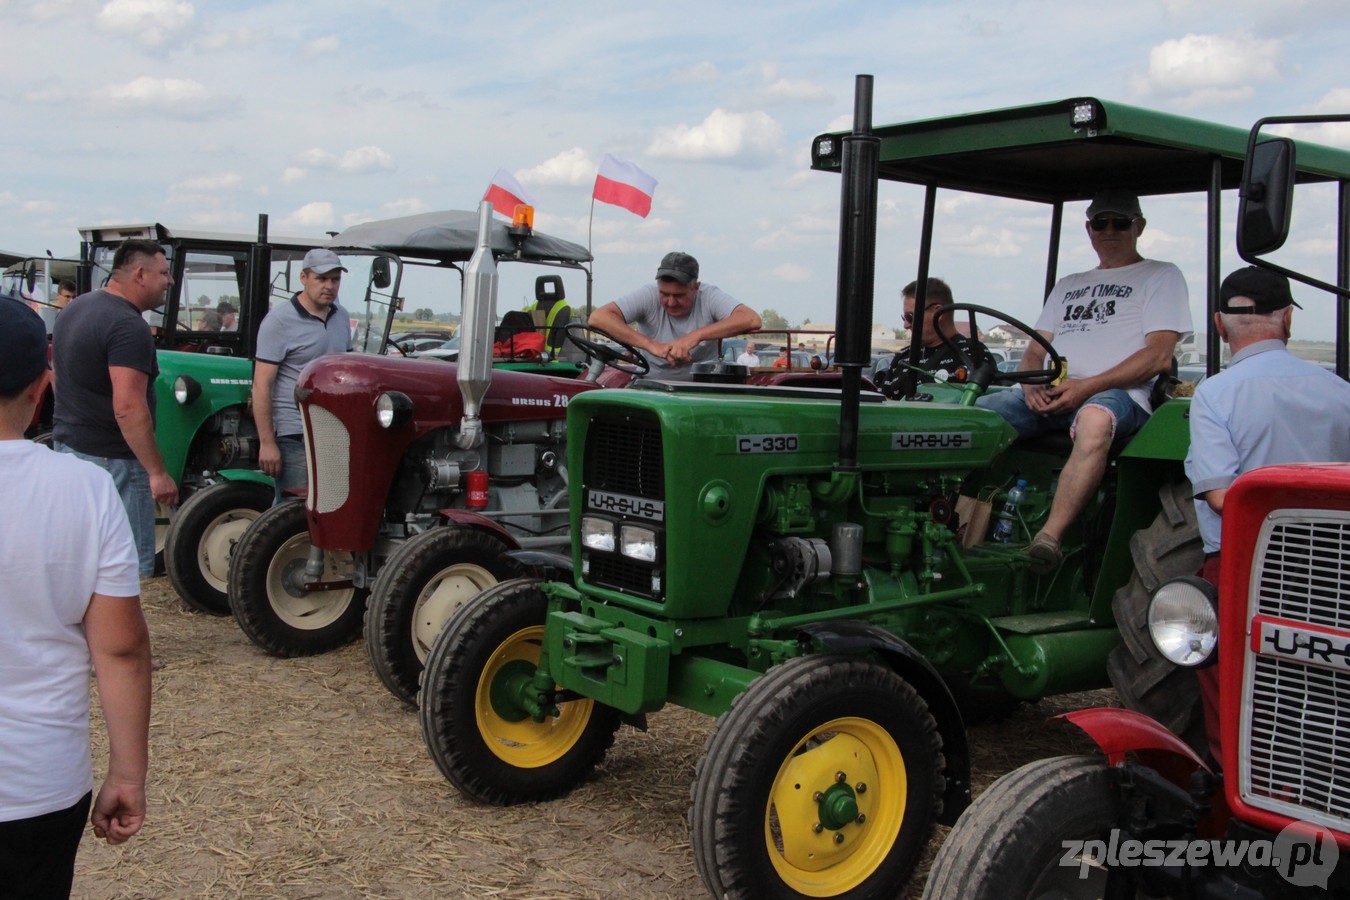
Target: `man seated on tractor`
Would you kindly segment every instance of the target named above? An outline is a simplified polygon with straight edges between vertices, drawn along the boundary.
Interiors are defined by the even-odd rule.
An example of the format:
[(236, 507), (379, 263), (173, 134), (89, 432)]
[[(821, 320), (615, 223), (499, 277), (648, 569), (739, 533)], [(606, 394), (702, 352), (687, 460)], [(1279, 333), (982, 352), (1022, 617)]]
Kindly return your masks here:
[[(1227, 490), (1240, 474), (1262, 466), (1306, 462), (1350, 462), (1350, 385), (1329, 371), (1294, 356), (1286, 349), (1291, 332), (1293, 297), (1286, 277), (1254, 266), (1233, 271), (1220, 286), (1220, 311), (1214, 315), (1215, 328), (1233, 352), (1228, 369), (1202, 382), (1195, 392), (1190, 419), (1191, 441), (1185, 467), (1194, 492), (1197, 517), (1206, 556), (1200, 576), (1218, 586), (1222, 514)], [(1216, 667), (1197, 669), (1211, 751), (1216, 760), (1222, 759), (1218, 739), (1218, 680)]]
[[(694, 362), (717, 360), (717, 339), (758, 330), (762, 324), (760, 315), (715, 286), (699, 282), (699, 262), (689, 254), (674, 251), (664, 256), (656, 273), (655, 283), (643, 286), (595, 310), (587, 323), (638, 348), (650, 362), (652, 377), (673, 380), (689, 380)], [(633, 325), (643, 327), (640, 333)]]
[[(924, 315), (920, 327), (922, 342), (918, 365), (922, 372), (916, 372), (909, 363), (910, 347), (905, 347), (895, 354), (888, 369), (878, 371), (875, 381), (878, 389), (890, 399), (901, 399), (912, 394), (919, 382), (932, 383), (935, 379), (965, 381), (964, 364), (959, 351), (963, 349), (976, 366), (986, 363), (996, 365), (992, 356), (977, 336), (967, 337), (958, 331), (952, 316), (935, 317), (941, 308), (954, 302), (951, 287), (942, 279), (930, 277), (926, 284)], [(912, 281), (902, 289), (904, 326), (913, 333), (915, 327), (915, 311), (918, 282)], [(956, 346), (954, 351), (948, 342)]]
[[(1136, 195), (1118, 189), (1098, 192), (1088, 208), (1085, 229), (1100, 262), (1096, 268), (1059, 279), (1047, 298), (1035, 327), (1067, 361), (1067, 377), (1057, 385), (1022, 385), (1022, 389), (994, 392), (979, 398), (978, 405), (998, 411), (1023, 438), (1067, 429), (1074, 447), (1061, 473), (1047, 521), (1027, 549), (1033, 573), (1053, 572), (1062, 560), (1061, 539), (1101, 482), (1112, 445), (1120, 446), (1144, 424), (1151, 413), (1150, 390), (1156, 377), (1171, 370), (1175, 347), (1181, 336), (1192, 330), (1186, 281), (1175, 264), (1142, 258), (1136, 246), (1146, 224)], [(1032, 343), (1023, 355), (1022, 370), (1042, 368), (1045, 351)]]

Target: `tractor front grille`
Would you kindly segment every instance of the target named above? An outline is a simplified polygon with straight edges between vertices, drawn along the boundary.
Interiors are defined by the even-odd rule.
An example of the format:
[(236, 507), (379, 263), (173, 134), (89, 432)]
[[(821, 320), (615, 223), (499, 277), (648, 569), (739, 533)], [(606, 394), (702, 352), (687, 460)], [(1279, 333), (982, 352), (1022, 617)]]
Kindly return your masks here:
[(344, 505), (348, 499), (350, 486), (350, 436), (346, 427), (338, 417), (318, 405), (302, 406), (306, 457), (310, 465), (307, 509), (321, 514), (332, 513)]
[[(1350, 825), (1350, 693), (1350, 660), (1342, 652), (1350, 646), (1350, 595), (1344, 591), (1350, 575), (1350, 514), (1320, 510), (1280, 510), (1268, 516), (1258, 537), (1253, 562), (1249, 616), (1254, 619), (1252, 639), (1246, 642), (1243, 681), (1241, 789), (1245, 803), (1280, 814), (1344, 830)], [(1311, 651), (1309, 641), (1316, 641), (1317, 652)], [(1283, 653), (1270, 649), (1282, 645)]]
[[(584, 452), (585, 515), (611, 520), (617, 529), (625, 522), (658, 531), (658, 547), (664, 543), (665, 521), (665, 492), (662, 437), (659, 422), (653, 419), (623, 415), (612, 418), (597, 418), (589, 422)], [(633, 559), (618, 553), (587, 549), (583, 550), (584, 580), (595, 585), (660, 602), (664, 600), (664, 553), (654, 562)]]

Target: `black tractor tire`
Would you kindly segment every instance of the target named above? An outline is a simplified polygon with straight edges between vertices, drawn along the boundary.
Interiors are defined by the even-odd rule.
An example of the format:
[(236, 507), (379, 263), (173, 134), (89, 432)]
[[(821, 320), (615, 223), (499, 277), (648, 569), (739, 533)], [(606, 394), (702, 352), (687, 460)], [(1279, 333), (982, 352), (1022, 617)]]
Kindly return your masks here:
[(1065, 756), (1034, 761), (1000, 777), (961, 815), (934, 860), (923, 896), (924, 900), (1028, 900), (1051, 897), (1064, 900), (1099, 900), (1102, 896), (1107, 870), (1077, 853), (1078, 865), (1061, 865), (1066, 854), (1065, 841), (1103, 840), (1118, 823), (1119, 798), (1110, 785), (1108, 768), (1101, 758)]
[[(244, 533), (236, 547), (229, 574), (229, 602), (232, 613), (245, 635), (268, 654), (279, 657), (307, 656), (326, 652), (350, 642), (360, 631), (367, 590), (351, 587), (306, 593), (298, 587), (311, 546), (303, 500), (291, 500), (271, 508), (258, 517)], [(327, 552), (320, 580), (327, 582), (348, 578), (353, 568), (349, 553)]]
[(862, 659), (832, 656), (805, 656), (773, 668), (750, 685), (719, 720), (697, 769), (689, 820), (696, 865), (710, 894), (719, 898), (894, 897), (900, 892), (925, 848), (941, 808), (943, 756), (935, 719), (915, 689), (889, 668)]
[(1110, 654), (1107, 673), (1124, 706), (1156, 719), (1202, 754), (1206, 748), (1203, 713), (1194, 670), (1168, 662), (1159, 652), (1150, 637), (1147, 622), (1148, 606), (1153, 593), (1162, 583), (1176, 576), (1196, 574), (1205, 559), (1189, 482), (1165, 485), (1159, 492), (1161, 510), (1151, 525), (1135, 533), (1129, 542), (1135, 570), (1127, 584), (1116, 591), (1111, 605), (1122, 641)]
[(405, 541), (385, 562), (373, 586), (365, 618), (365, 644), (372, 668), (383, 685), (399, 700), (414, 706), (422, 672), (433, 641), (451, 615), (485, 588), (524, 574), (524, 567), (503, 554), (513, 546), (502, 537), (475, 529), (450, 526), (430, 530)]
[(592, 771), (611, 746), (621, 719), (617, 710), (586, 698), (562, 702), (559, 715), (537, 722), (522, 709), (506, 709), (510, 692), (502, 689), (506, 681), (532, 677), (539, 659), (547, 605), (537, 578), (518, 578), (492, 586), (455, 612), (432, 644), (419, 697), (419, 719), (427, 749), (442, 774), (466, 795), (482, 803), (500, 806), (554, 799), (570, 791)]
[(274, 492), (271, 486), (251, 481), (225, 481), (197, 491), (184, 502), (170, 522), (165, 541), (165, 565), (170, 582), (178, 594), (191, 609), (212, 615), (227, 616), (231, 613), (228, 596), (228, 577), (230, 558), (242, 534), (257, 517), (271, 506)]

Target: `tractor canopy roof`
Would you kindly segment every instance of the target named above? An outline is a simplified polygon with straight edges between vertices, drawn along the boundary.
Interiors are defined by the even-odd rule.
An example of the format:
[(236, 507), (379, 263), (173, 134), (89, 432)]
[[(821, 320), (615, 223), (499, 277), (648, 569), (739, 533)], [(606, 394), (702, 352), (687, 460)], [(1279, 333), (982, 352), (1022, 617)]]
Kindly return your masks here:
[[(249, 245), (258, 242), (258, 233), (226, 232), (217, 232), (178, 228), (159, 223), (134, 224), (79, 227), (79, 231), (84, 241), (96, 244), (116, 244), (128, 239), (142, 239), (165, 243), (180, 241), (201, 244)], [(327, 246), (330, 240), (328, 236), (305, 236), (268, 234), (268, 242), (270, 246), (303, 249)]]
[[(467, 262), (476, 248), (478, 213), (473, 211), (445, 210), (363, 223), (348, 228), (336, 235), (328, 245), (333, 248), (367, 248), (395, 254), (401, 257), (422, 257), (448, 263)], [(535, 231), (518, 242), (505, 222), (493, 219), (491, 245), (495, 258), (578, 265), (591, 261), (591, 253), (581, 245)]]
[[(1076, 98), (877, 127), (873, 130), (880, 139), (880, 177), (884, 179), (1047, 203), (1087, 200), (1100, 190), (1115, 188), (1146, 195), (1206, 191), (1210, 186), (1215, 158), (1220, 161), (1222, 189), (1238, 188), (1247, 148), (1248, 130), (1093, 98)], [(1350, 152), (1299, 141), (1297, 155), (1300, 182), (1350, 179)], [(835, 171), (841, 167), (843, 139), (848, 131), (819, 135), (812, 144), (812, 167)]]

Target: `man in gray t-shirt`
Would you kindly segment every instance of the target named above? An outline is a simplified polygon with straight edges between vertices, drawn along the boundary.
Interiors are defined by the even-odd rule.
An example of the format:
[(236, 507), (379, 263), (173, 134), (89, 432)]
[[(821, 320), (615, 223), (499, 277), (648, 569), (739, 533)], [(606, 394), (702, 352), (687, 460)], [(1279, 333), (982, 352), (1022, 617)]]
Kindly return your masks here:
[(651, 377), (672, 380), (689, 379), (692, 363), (717, 359), (715, 340), (756, 330), (762, 325), (758, 314), (715, 286), (699, 282), (699, 266), (695, 257), (675, 250), (662, 259), (655, 281), (595, 310), (588, 320), (588, 324), (637, 347), (651, 364)]
[(349, 314), (336, 300), (344, 268), (338, 255), (328, 249), (314, 249), (306, 253), (300, 278), (303, 289), (289, 301), (275, 306), (260, 323), (252, 389), (253, 414), (259, 435), (259, 467), (276, 481), (275, 503), (280, 501), (286, 489), (307, 485), (300, 412), (293, 397), (299, 373), (308, 362), (328, 353), (350, 351), (352, 340)]

